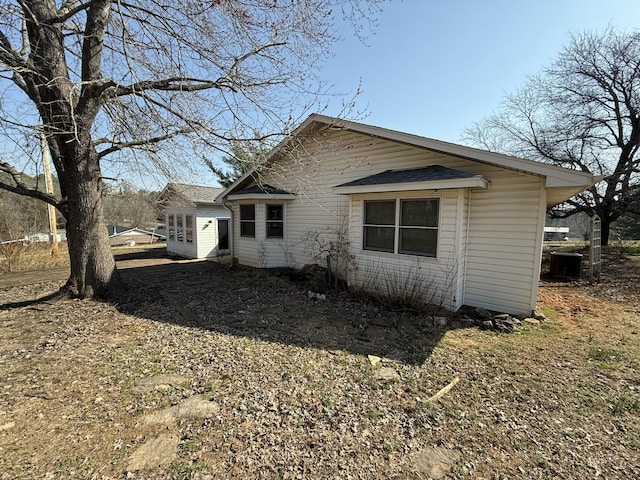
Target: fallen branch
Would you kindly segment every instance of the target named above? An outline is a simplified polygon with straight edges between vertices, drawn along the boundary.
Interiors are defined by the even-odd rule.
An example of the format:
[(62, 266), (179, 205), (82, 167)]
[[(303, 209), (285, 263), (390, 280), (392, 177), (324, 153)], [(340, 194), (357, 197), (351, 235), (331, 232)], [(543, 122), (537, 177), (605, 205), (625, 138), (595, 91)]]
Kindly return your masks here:
[(427, 400), (427, 402), (434, 402), (438, 400), (445, 395), (458, 383), (460, 379), (459, 377), (455, 377), (454, 380), (444, 387), (438, 392)]

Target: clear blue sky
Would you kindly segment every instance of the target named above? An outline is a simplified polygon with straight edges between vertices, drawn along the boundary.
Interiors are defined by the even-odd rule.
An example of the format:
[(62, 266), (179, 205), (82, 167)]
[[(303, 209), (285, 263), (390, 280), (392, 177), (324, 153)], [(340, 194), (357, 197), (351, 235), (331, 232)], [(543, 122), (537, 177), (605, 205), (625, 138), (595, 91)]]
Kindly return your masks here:
[[(345, 40), (335, 47), (335, 56), (321, 73), (324, 78), (335, 83), (336, 89), (342, 92), (355, 90), (361, 79), (363, 92), (357, 99), (357, 106), (368, 110), (365, 123), (458, 143), (464, 129), (498, 109), (502, 98), (524, 84), (528, 77), (551, 63), (573, 33), (605, 30), (609, 25), (623, 31), (631, 31), (640, 28), (640, 0), (406, 0), (402, 2), (395, 0), (386, 4), (374, 34), (369, 37), (368, 46), (362, 44), (345, 30)], [(340, 113), (337, 106), (324, 113), (331, 115)]]

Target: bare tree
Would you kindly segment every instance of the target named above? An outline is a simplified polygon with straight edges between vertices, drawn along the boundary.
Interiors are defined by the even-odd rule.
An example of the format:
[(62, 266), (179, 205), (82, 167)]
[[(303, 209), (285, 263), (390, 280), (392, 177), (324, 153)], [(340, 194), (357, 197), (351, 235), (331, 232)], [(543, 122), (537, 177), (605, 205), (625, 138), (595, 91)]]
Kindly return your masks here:
[[(49, 228), (46, 205), (36, 199), (19, 195), (12, 192), (0, 190), (0, 240), (15, 240), (37, 233), (48, 232)], [(34, 178), (24, 174), (23, 179), (24, 183), (34, 190), (44, 190), (44, 179), (38, 177)], [(8, 176), (0, 172), (0, 182), (8, 180)]]
[(640, 81), (640, 32), (620, 33), (611, 28), (601, 34), (587, 33), (573, 36), (571, 42), (563, 49), (554, 63), (539, 75), (532, 78), (523, 89), (505, 98), (500, 112), (474, 125), (465, 132), (465, 140), (491, 150), (528, 157), (606, 177), (601, 183), (576, 196), (554, 210), (553, 215), (566, 217), (580, 212), (599, 215), (602, 221), (602, 242), (608, 244), (611, 224), (623, 214), (640, 212)]
[(0, 240), (16, 240), (34, 234), (42, 232), (48, 232), (49, 228), (48, 225), (47, 212), (44, 204), (31, 198), (17, 195), (10, 192), (0, 192)]
[(103, 200), (105, 221), (110, 224), (118, 226), (133, 227), (145, 229), (152, 229), (157, 221), (157, 214), (154, 208), (154, 203), (152, 197), (149, 192), (143, 191), (138, 191), (132, 186), (124, 182), (118, 189), (111, 189), (105, 196)]
[[(277, 136), (291, 128), (310, 108), (316, 109), (327, 87), (318, 79), (317, 70), (337, 39), (337, 23), (350, 19), (357, 34), (375, 17), (381, 0), (312, 0), (290, 2), (257, 0), (154, 0), (125, 2), (118, 0), (15, 0), (0, 3), (0, 81), (3, 85), (0, 118), (0, 133), (16, 147), (0, 152), (0, 170), (8, 174), (11, 180), (0, 182), (0, 188), (39, 199), (56, 206), (66, 219), (71, 272), (67, 286), (71, 294), (81, 297), (104, 296), (118, 292), (122, 285), (107, 239), (103, 211), (103, 168), (118, 171), (126, 166), (146, 173), (150, 164), (137, 162), (143, 158), (152, 161), (155, 169), (168, 173), (176, 164), (186, 168), (184, 159), (201, 159), (209, 149), (226, 149), (225, 142), (243, 140), (267, 140), (269, 135), (256, 138), (255, 132), (270, 132)], [(36, 162), (34, 144), (39, 133), (44, 133), (60, 184), (61, 195), (51, 195), (32, 189), (22, 181), (21, 173), (26, 169), (25, 159)]]

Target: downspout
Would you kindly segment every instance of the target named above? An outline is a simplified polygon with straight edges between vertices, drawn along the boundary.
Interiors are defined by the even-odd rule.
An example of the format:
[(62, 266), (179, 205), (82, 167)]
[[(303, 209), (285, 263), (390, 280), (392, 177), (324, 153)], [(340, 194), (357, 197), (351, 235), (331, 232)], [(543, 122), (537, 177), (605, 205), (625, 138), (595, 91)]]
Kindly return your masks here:
[(233, 214), (234, 216), (232, 205), (226, 199), (222, 201), (222, 205), (230, 211), (230, 223), (228, 231), (229, 241), (229, 248), (231, 260), (232, 264), (234, 264), (234, 240), (233, 236), (234, 224), (235, 224)]
[(466, 283), (467, 279), (468, 257), (468, 248), (470, 227), (471, 209), (472, 190), (468, 190), (468, 195), (467, 208), (466, 212), (467, 218), (467, 222), (464, 241), (464, 275), (461, 292), (462, 297), (460, 301), (463, 306), (466, 295)]
[(463, 268), (462, 261), (464, 219), (464, 201), (465, 189), (458, 189), (456, 192), (456, 212), (454, 245), (452, 262), (453, 278), (450, 279), (453, 296), (451, 306), (457, 311), (461, 305), (462, 286), (463, 274), (461, 270)]
[(537, 236), (536, 241), (536, 256), (534, 260), (532, 280), (531, 286), (530, 309), (531, 311), (535, 310), (537, 302), (537, 295), (539, 286), (542, 263), (544, 240), (544, 228), (546, 217), (546, 213), (547, 201), (546, 203), (547, 191), (546, 186), (541, 186), (540, 197), (538, 212)]

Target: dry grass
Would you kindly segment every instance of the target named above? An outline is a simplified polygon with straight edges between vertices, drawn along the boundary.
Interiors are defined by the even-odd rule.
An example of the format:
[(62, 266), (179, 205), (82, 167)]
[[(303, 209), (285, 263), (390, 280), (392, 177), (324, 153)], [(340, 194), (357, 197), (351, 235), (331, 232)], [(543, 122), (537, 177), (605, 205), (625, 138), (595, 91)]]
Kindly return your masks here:
[(68, 265), (69, 261), (68, 251), (66, 243), (60, 243), (58, 250), (58, 254), (54, 256), (52, 253), (51, 245), (47, 243), (35, 243), (23, 245), (17, 242), (15, 243), (0, 245), (0, 273), (18, 272), (47, 269), (61, 266)]
[[(128, 306), (66, 300), (56, 304), (38, 303), (29, 308), (0, 311), (0, 479), (29, 478), (165, 479), (246, 478), (376, 478), (416, 479), (432, 477), (414, 459), (428, 448), (439, 447), (460, 453), (447, 478), (617, 479), (640, 478), (640, 256), (608, 260), (601, 285), (543, 283), (539, 299), (550, 320), (509, 335), (475, 329), (437, 329), (412, 326), (408, 321), (417, 317), (368, 306), (332, 296), (325, 302), (315, 301), (283, 278), (213, 263), (205, 270), (165, 273), (151, 270)], [(127, 474), (129, 459), (146, 441), (169, 431), (180, 439), (174, 462), (159, 468)], [(154, 427), (143, 423), (145, 416), (196, 395), (206, 395), (221, 407), (216, 415)], [(160, 373), (187, 376), (186, 384), (149, 392), (135, 387), (139, 381)], [(352, 326), (353, 318), (398, 319), (398, 328), (370, 327), (363, 332)], [(35, 287), (0, 290), (0, 302), (35, 297)], [(455, 378), (461, 378), (454, 388), (435, 404), (425, 401)], [(395, 369), (397, 379), (381, 380), (376, 376), (382, 368)], [(368, 362), (367, 352), (383, 358), (377, 367)], [(39, 295), (58, 286), (42, 284)]]
[[(66, 242), (60, 243), (57, 256), (52, 255), (51, 245), (47, 243), (38, 243), (24, 244), (16, 243), (0, 245), (0, 273), (22, 272), (38, 270), (44, 270), (69, 265), (69, 255)], [(148, 255), (152, 257), (165, 254), (166, 244), (162, 242), (151, 244), (142, 244), (131, 247), (127, 246), (115, 246), (111, 248), (116, 259), (132, 256), (141, 256)]]

